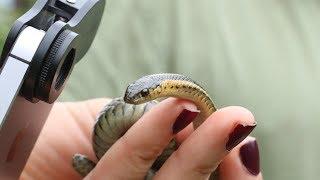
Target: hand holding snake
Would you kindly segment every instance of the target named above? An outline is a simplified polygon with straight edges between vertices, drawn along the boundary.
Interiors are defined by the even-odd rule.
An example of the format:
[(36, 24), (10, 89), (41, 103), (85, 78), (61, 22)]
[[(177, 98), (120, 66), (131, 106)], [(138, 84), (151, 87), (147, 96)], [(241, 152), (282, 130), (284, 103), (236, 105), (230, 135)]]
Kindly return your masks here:
[[(97, 143), (107, 147), (94, 147), (95, 154), (100, 161), (95, 160), (92, 148), (91, 133), (93, 128), (96, 132), (99, 119), (95, 124), (87, 119), (94, 118), (104, 102), (91, 101), (75, 103), (56, 104), (40, 137), (25, 169), (22, 179), (29, 179), (25, 177), (55, 177), (61, 179), (70, 179), (78, 176), (72, 169), (70, 165), (70, 157), (77, 152), (88, 155), (88, 159), (81, 159), (92, 163), (93, 170), (85, 177), (89, 179), (143, 179), (150, 171), (155, 174), (154, 179), (206, 179), (216, 168), (220, 164), (219, 171), (220, 179), (262, 179), (258, 164), (258, 155), (256, 151), (256, 141), (252, 138), (248, 138), (242, 141), (255, 126), (254, 118), (248, 110), (240, 107), (229, 107), (220, 109), (212, 114), (201, 124), (201, 107), (196, 102), (192, 103), (181, 96), (179, 99), (169, 98), (157, 104), (151, 102), (150, 106), (139, 105), (143, 115), (136, 113), (137, 117), (141, 115), (136, 122), (127, 121), (123, 124), (133, 125), (123, 134), (119, 134), (120, 139), (115, 141), (113, 145)], [(118, 99), (113, 101), (105, 107), (103, 112), (97, 117), (102, 118), (108, 108), (113, 115), (121, 113), (117, 107), (121, 101)], [(104, 138), (99, 140), (110, 140), (116, 133), (115, 129), (124, 129), (120, 124), (110, 124), (113, 134), (92, 134)], [(155, 86), (151, 91), (141, 93), (137, 96), (147, 96), (158, 92), (160, 86)], [(157, 163), (159, 154), (169, 152), (168, 159), (164, 162)], [(189, 122), (194, 118), (195, 131), (190, 125), (183, 129), (187, 124), (183, 124), (181, 118)], [(167, 144), (173, 145), (175, 151), (165, 151)], [(62, 125), (59, 119), (69, 117), (69, 120)], [(124, 110), (131, 109), (132, 104), (126, 104)], [(193, 99), (198, 95), (192, 94)], [(96, 166), (92, 161), (98, 162)], [(104, 123), (100, 128), (105, 128)], [(109, 150), (103, 152), (105, 148)]]

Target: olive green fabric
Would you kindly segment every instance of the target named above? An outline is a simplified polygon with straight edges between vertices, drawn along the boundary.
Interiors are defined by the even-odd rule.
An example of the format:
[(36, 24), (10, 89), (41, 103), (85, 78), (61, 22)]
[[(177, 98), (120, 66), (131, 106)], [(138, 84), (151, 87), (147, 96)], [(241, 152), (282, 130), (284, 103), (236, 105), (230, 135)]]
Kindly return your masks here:
[(274, 0), (262, 1), (251, 0), (241, 1), (223, 0), (219, 1), (205, 0), (196, 1), (168, 0), (155, 1), (143, 0), (138, 1), (120, 0), (108, 0), (106, 12), (95, 42), (86, 57), (77, 65), (60, 100), (80, 100), (98, 97), (113, 97), (122, 96), (128, 83), (146, 74), (162, 72), (175, 72), (187, 75), (200, 82), (208, 91), (219, 108), (231, 105), (238, 105), (246, 107), (252, 111), (255, 115), (258, 125), (254, 132), (260, 145), (262, 166), (265, 179), (271, 180), (318, 179), (320, 170), (319, 160), (320, 144), (319, 140), (320, 116), (319, 106), (320, 72), (320, 1), (312, 0), (278, 1)]

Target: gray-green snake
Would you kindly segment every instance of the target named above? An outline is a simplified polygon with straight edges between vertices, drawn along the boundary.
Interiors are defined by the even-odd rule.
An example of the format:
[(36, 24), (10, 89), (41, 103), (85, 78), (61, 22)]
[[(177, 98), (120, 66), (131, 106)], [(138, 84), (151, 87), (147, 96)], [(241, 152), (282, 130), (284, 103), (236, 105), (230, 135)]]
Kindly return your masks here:
[[(117, 140), (137, 121), (143, 116), (142, 115), (158, 103), (155, 100), (159, 98), (174, 97), (190, 100), (196, 105), (200, 112), (193, 123), (195, 129), (201, 125), (216, 109), (212, 100), (203, 88), (191, 79), (183, 75), (177, 74), (153, 74), (151, 75), (145, 76), (130, 84), (127, 89), (123, 98), (116, 98), (106, 105), (99, 115), (94, 127), (92, 141), (93, 148), (97, 158), (100, 159)], [(177, 143), (173, 139), (160, 156), (159, 156), (150, 169), (145, 179), (151, 179), (153, 175), (157, 172), (166, 160), (177, 148)], [(92, 161), (85, 156), (84, 155), (76, 154), (73, 158), (72, 164), (75, 170), (83, 176), (85, 176), (94, 168), (96, 163)]]

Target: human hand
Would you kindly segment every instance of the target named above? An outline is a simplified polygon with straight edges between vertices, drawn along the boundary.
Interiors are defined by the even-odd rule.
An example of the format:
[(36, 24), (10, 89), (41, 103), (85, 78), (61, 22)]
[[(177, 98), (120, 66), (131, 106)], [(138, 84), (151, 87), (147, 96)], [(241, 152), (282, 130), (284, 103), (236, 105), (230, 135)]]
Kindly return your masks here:
[[(170, 157), (157, 174), (155, 179), (207, 179), (210, 173), (214, 171), (220, 162), (219, 170), (220, 180), (233, 179), (258, 180), (262, 179), (259, 167), (259, 158), (257, 146), (254, 138), (250, 137), (242, 141), (254, 127), (255, 123), (253, 116), (248, 110), (240, 107), (229, 107), (218, 110), (211, 116), (196, 130), (190, 125), (181, 130), (186, 124), (180, 122), (178, 126), (175, 122), (180, 113), (184, 112), (184, 119), (189, 119), (191, 113), (188, 110), (194, 111), (196, 107), (190, 102), (173, 98), (169, 98), (155, 107), (146, 114), (116, 143), (111, 148), (99, 162), (94, 170), (85, 179), (142, 179), (154, 160), (173, 137), (181, 144), (178, 150)], [(107, 101), (105, 98), (76, 103), (56, 103), (50, 115), (22, 174), (21, 179), (80, 179), (79, 175), (72, 169), (71, 162), (72, 156), (76, 153), (86, 154), (91, 159), (95, 159), (91, 144), (91, 134), (95, 118)], [(179, 132), (173, 135), (172, 128), (175, 123), (174, 130)]]

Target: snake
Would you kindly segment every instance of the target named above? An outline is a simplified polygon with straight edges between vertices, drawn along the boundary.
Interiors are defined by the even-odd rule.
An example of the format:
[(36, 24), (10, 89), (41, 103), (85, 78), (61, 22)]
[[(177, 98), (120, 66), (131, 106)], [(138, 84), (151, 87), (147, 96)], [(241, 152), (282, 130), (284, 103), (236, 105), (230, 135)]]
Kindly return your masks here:
[[(128, 85), (123, 97), (119, 97), (112, 100), (107, 104), (105, 106), (99, 114), (95, 122), (92, 135), (92, 147), (97, 158), (99, 161), (102, 157), (114, 143), (126, 133), (131, 126), (135, 123), (147, 112), (155, 106), (162, 100), (166, 98), (173, 97), (188, 100), (194, 103), (200, 112), (193, 122), (194, 129), (198, 128), (210, 115), (216, 111), (215, 105), (208, 94), (205, 89), (196, 82), (187, 76), (179, 74), (165, 73), (161, 73), (159, 74), (154, 74), (146, 75), (133, 82)], [(167, 146), (154, 162), (145, 176), (145, 180), (150, 180), (156, 173), (175, 150), (178, 150), (179, 145), (173, 138)], [(83, 178), (92, 171), (96, 165), (94, 161), (89, 159), (87, 156), (80, 154), (75, 154), (72, 159), (72, 166)], [(218, 176), (217, 170), (211, 174), (210, 179), (216, 179)]]

